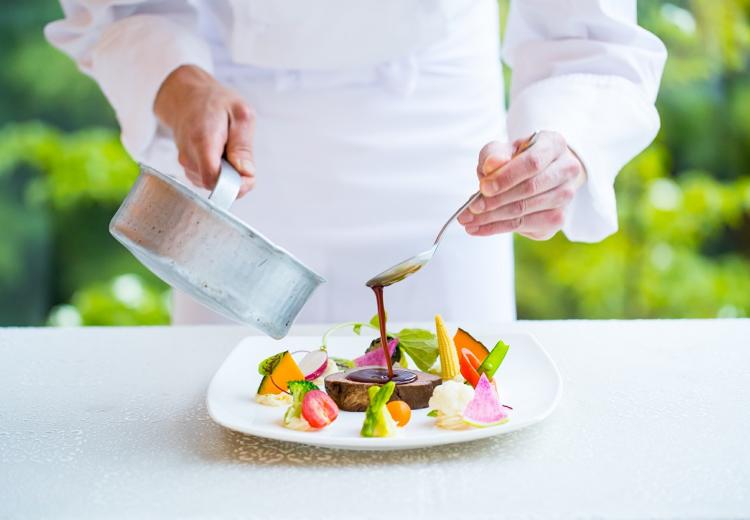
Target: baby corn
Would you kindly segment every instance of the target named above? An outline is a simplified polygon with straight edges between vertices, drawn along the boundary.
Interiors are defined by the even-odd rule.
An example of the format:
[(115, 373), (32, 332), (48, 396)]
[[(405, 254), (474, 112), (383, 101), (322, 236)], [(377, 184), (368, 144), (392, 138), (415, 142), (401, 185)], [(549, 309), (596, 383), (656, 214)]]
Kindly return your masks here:
[(455, 378), (460, 372), (458, 356), (453, 341), (447, 332), (445, 325), (440, 315), (435, 316), (436, 333), (442, 372), (442, 379), (445, 381)]

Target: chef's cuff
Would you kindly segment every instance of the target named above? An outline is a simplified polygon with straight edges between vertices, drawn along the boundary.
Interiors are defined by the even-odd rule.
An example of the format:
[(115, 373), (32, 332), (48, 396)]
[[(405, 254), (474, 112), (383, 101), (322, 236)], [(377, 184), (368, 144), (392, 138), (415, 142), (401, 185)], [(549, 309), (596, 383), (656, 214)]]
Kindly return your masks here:
[(155, 99), (161, 85), (170, 73), (182, 65), (197, 65), (211, 74), (213, 68), (210, 50), (205, 42), (183, 26), (164, 17), (153, 15), (135, 15), (118, 21), (109, 26), (95, 47), (92, 58), (92, 75), (97, 81), (114, 109), (121, 128), (121, 140), (131, 156), (138, 158), (154, 139), (158, 124), (153, 108)]
[(617, 231), (618, 227), (614, 181), (619, 170), (636, 154), (648, 145), (658, 131), (659, 121), (655, 110), (633, 83), (619, 77), (588, 74), (571, 74), (542, 80), (524, 89), (512, 100), (507, 117), (508, 133), (511, 140), (527, 136), (534, 131), (551, 130), (560, 133), (585, 167), (588, 180), (578, 191), (566, 210), (563, 231), (570, 240), (582, 242), (597, 242)]

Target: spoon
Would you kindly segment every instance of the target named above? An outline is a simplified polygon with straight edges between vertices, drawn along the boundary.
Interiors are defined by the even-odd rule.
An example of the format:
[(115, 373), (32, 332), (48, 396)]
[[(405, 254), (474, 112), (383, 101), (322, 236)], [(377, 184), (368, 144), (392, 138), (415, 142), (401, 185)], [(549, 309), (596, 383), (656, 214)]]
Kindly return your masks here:
[[(482, 195), (479, 190), (471, 196), (468, 200), (451, 215), (440, 230), (435, 239), (431, 248), (425, 251), (396, 264), (377, 275), (366, 282), (367, 287), (383, 287), (391, 285), (400, 281), (420, 270), (423, 267), (432, 259), (443, 237), (446, 230), (451, 222), (472, 203)], [(531, 147), (535, 142), (537, 135), (537, 131), (530, 135), (528, 139), (519, 145), (514, 152), (513, 158)]]

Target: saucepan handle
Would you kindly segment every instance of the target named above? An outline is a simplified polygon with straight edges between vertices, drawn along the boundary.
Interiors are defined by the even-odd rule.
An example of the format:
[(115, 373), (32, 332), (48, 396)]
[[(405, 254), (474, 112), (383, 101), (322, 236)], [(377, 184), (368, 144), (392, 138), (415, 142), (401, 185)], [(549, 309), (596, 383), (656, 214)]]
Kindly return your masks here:
[(211, 193), (208, 197), (215, 205), (225, 210), (228, 210), (237, 197), (239, 193), (242, 181), (240, 175), (232, 165), (226, 160), (222, 158), (221, 167), (216, 185)]

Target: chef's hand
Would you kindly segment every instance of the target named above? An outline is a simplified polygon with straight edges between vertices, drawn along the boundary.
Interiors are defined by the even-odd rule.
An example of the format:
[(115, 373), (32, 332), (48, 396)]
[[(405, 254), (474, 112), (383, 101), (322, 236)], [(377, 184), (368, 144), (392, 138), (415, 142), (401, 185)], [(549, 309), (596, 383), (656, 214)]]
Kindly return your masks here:
[(458, 220), (470, 235), (485, 236), (515, 231), (524, 236), (537, 240), (550, 239), (563, 226), (564, 210), (576, 192), (586, 181), (585, 169), (577, 157), (568, 147), (563, 137), (556, 132), (540, 131), (532, 147), (512, 158), (514, 151), (525, 140), (519, 140), (512, 144), (495, 141), (489, 143), (481, 150), (477, 169), (482, 196), (458, 216)]
[(252, 144), (255, 121), (254, 113), (238, 94), (222, 85), (200, 67), (188, 65), (179, 67), (170, 74), (162, 84), (155, 100), (154, 111), (158, 118), (171, 129), (179, 152), (179, 160), (191, 182), (197, 186), (210, 189), (215, 186), (223, 153), (242, 177), (241, 196), (251, 190), (255, 183)]

